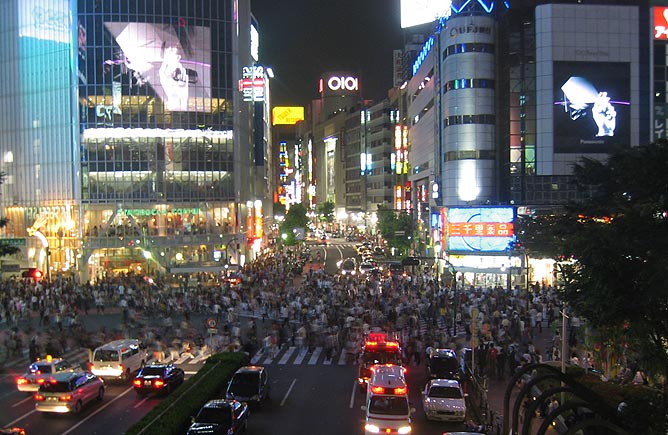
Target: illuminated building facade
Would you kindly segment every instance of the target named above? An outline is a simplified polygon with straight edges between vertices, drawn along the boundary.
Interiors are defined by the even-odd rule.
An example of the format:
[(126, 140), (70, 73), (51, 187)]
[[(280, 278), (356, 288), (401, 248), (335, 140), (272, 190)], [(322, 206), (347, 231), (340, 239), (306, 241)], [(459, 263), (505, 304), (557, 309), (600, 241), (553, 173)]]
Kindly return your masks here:
[[(175, 0), (121, 3), (112, 1), (1, 0), (4, 12), (0, 29), (4, 43), (0, 70), (7, 81), (0, 91), (0, 148), (3, 172), (7, 174), (0, 199), (3, 214), (11, 221), (3, 234), (23, 245), (20, 261), (24, 266), (35, 266), (55, 272), (78, 271), (86, 279), (113, 272), (172, 273), (221, 270), (224, 264), (240, 264), (253, 250), (247, 242), (262, 237), (262, 210), (268, 187), (262, 183), (267, 168), (268, 104), (257, 105), (256, 101), (247, 102), (239, 84), (244, 67), (257, 67), (257, 51), (252, 49), (250, 3), (244, 0), (213, 2)], [(267, 84), (256, 91), (269, 94)]]

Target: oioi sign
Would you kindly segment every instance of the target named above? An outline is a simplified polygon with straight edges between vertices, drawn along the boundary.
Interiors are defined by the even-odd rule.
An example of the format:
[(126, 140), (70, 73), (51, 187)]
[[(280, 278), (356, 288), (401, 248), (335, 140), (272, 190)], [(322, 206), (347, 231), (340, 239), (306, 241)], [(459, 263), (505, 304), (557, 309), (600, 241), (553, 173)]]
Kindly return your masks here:
[(359, 80), (357, 77), (341, 75), (333, 75), (326, 79), (320, 79), (319, 91), (321, 93), (326, 90), (324, 88), (325, 82), (327, 87), (326, 91), (337, 92), (355, 92), (359, 91)]

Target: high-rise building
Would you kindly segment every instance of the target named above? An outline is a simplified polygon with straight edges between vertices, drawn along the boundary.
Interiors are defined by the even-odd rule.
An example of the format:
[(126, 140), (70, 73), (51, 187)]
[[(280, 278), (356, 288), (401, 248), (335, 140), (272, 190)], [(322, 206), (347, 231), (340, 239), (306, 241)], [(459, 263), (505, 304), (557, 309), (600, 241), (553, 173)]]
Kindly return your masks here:
[(198, 0), (162, 0), (135, 2), (56, 0), (0, 0), (4, 12), (0, 19), (2, 84), (0, 88), (0, 167), (5, 176), (0, 199), (2, 215), (10, 219), (3, 236), (23, 248), (16, 260), (24, 267), (35, 266), (54, 272), (79, 271), (83, 279), (117, 271), (147, 273), (214, 272), (242, 262), (253, 252), (251, 241), (263, 238), (263, 211), (269, 187), (266, 181), (269, 130), (268, 75), (257, 56), (257, 25), (252, 18), (249, 0), (202, 1)]

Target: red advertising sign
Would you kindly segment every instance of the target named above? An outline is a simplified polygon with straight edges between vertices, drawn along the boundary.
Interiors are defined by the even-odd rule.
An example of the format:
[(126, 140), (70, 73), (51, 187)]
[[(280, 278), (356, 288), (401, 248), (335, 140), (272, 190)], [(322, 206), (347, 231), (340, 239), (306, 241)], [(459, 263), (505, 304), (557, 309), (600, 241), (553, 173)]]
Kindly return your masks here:
[(668, 7), (653, 7), (654, 13), (654, 39), (668, 40)]
[(513, 223), (478, 222), (456, 222), (448, 224), (448, 233), (450, 237), (460, 236), (467, 237), (473, 236), (482, 237), (507, 237), (513, 235), (514, 228)]

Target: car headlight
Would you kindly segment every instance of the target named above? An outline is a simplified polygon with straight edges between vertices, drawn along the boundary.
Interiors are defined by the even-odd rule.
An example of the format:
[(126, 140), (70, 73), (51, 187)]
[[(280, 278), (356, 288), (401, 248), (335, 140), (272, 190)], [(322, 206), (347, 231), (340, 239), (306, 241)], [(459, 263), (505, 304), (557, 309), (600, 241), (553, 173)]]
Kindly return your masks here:
[(372, 433), (380, 433), (380, 429), (378, 426), (371, 424), (366, 424), (365, 426), (365, 430)]
[(411, 426), (402, 426), (396, 431), (400, 434), (407, 434), (411, 432)]

